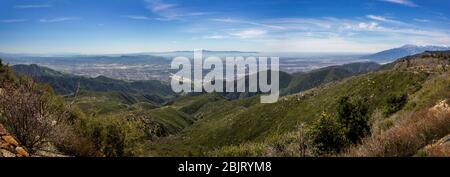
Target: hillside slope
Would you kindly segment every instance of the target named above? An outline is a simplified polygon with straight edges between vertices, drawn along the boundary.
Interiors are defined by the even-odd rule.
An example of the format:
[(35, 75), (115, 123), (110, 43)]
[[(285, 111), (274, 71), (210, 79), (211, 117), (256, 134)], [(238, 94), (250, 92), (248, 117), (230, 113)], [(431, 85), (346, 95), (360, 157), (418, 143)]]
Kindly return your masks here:
[(28, 76), (41, 83), (49, 84), (57, 94), (64, 95), (73, 95), (76, 91), (95, 92), (115, 92), (130, 98), (132, 99), (124, 101), (138, 102), (134, 100), (160, 104), (166, 102), (175, 95), (168, 84), (163, 82), (154, 80), (129, 82), (107, 78), (102, 76), (95, 78), (88, 78), (66, 74), (44, 67), (36, 65), (14, 65), (12, 68), (15, 74)]
[[(299, 126), (315, 120), (324, 112), (335, 115), (339, 102), (339, 98), (348, 97), (352, 100), (362, 100), (368, 107), (373, 134), (391, 129), (397, 120), (411, 119), (405, 116), (406, 112), (423, 110), (432, 107), (441, 100), (450, 99), (450, 91), (448, 78), (449, 68), (447, 56), (450, 52), (431, 52), (410, 57), (408, 66), (403, 66), (404, 59), (400, 59), (391, 65), (395, 67), (384, 66), (384, 70), (353, 77), (296, 94), (283, 97), (279, 102), (272, 104), (259, 104), (256, 97), (233, 101), (225, 100), (217, 100), (203, 106), (192, 113), (198, 120), (191, 126), (182, 131), (179, 135), (160, 139), (148, 147), (150, 155), (163, 156), (217, 156), (266, 156), (274, 153), (274, 147), (276, 152), (283, 151), (297, 141), (297, 134)], [(393, 115), (383, 115), (382, 113), (386, 108), (386, 102), (394, 95), (407, 95), (406, 105)], [(442, 133), (433, 135), (438, 139), (444, 136), (447, 128), (444, 123), (438, 131)], [(429, 140), (422, 142), (419, 146), (425, 146)], [(412, 155), (405, 151), (405, 155)], [(293, 144), (293, 149), (298, 145)], [(419, 149), (413, 149), (414, 153)], [(291, 156), (296, 154), (286, 154)]]
[(370, 106), (370, 111), (373, 112), (381, 107), (385, 99), (389, 96), (390, 92), (386, 92), (387, 89), (392, 92), (396, 92), (410, 94), (414, 93), (420, 89), (421, 85), (427, 78), (429, 74), (423, 73), (419, 73), (396, 71), (387, 71), (385, 72), (373, 73), (348, 79), (344, 81), (295, 95), (285, 97), (275, 104), (261, 104), (253, 102), (251, 99), (234, 101), (223, 101), (207, 104), (193, 115), (203, 118), (182, 132), (179, 137), (164, 139), (157, 143), (151, 145), (150, 150), (157, 155), (167, 155), (171, 156), (186, 155), (190, 154), (195, 155), (201, 155), (206, 152), (225, 146), (237, 145), (250, 142), (262, 142), (273, 137), (296, 131), (297, 125), (311, 121), (320, 115), (324, 111), (333, 113), (336, 108), (338, 99), (344, 96), (348, 96), (354, 99), (366, 99)]
[(353, 76), (358, 75), (377, 70), (380, 66), (379, 64), (370, 62), (365, 62), (361, 63), (353, 63), (337, 66), (332, 66), (320, 69), (305, 73), (298, 73), (293, 75), (292, 78), (287, 87), (281, 90), (282, 95), (287, 95), (297, 93), (303, 91), (328, 83), (335, 81), (341, 80)]

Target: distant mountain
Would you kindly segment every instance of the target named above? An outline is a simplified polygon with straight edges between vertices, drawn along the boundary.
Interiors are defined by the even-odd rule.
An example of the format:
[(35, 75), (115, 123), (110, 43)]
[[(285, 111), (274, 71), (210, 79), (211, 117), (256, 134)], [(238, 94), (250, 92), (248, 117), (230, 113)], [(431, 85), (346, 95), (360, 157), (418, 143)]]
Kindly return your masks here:
[[(138, 57), (145, 57), (149, 58), (156, 57), (166, 57), (189, 56), (193, 56), (194, 51), (170, 51), (166, 52), (143, 52), (139, 53), (107, 54), (93, 54), (87, 55), (89, 54), (71, 53), (52, 53), (44, 54), (22, 53), (8, 53), (0, 52), (0, 57), (8, 59), (34, 58), (43, 58), (64, 57), (88, 58), (97, 57), (95, 58), (104, 57), (102, 58), (108, 57), (112, 58), (113, 57), (131, 57), (129, 58)], [(260, 52), (246, 51), (219, 51), (205, 50), (201, 50), (204, 56), (217, 56), (221, 57), (228, 56), (246, 56), (255, 55)]]
[[(83, 91), (100, 92), (118, 92), (123, 97), (127, 98), (125, 102), (130, 103), (141, 101), (156, 103), (160, 104), (166, 102), (175, 95), (168, 84), (164, 82), (152, 80), (148, 81), (141, 81), (129, 82), (108, 78), (103, 76), (92, 78), (77, 76), (60, 72), (44, 67), (33, 64), (31, 65), (16, 65), (12, 66), (13, 71), (18, 75), (25, 75), (31, 77), (39, 82), (51, 85), (57, 94), (64, 95), (70, 95), (76, 92), (78, 88)], [(362, 62), (336, 66), (332, 66), (304, 73), (289, 74), (284, 72), (280, 72), (280, 87), (281, 95), (285, 95), (297, 93), (303, 91), (331, 82), (336, 81), (357, 75), (377, 70), (381, 65), (371, 62)], [(261, 93), (251, 93), (247, 92), (243, 93), (233, 92), (231, 93), (221, 93), (222, 96), (231, 100), (252, 97)], [(190, 95), (198, 95), (198, 93), (194, 93)], [(247, 82), (246, 87), (249, 87)], [(248, 76), (245, 78), (248, 80)]]
[[(257, 55), (258, 53), (259, 52), (255, 52), (235, 51), (217, 51), (205, 50), (201, 50), (204, 57), (211, 56), (216, 56), (221, 57), (232, 56), (230, 57), (237, 56), (248, 56)], [(194, 51), (173, 51), (171, 52), (156, 52), (144, 53), (142, 54), (157, 56), (167, 57), (171, 57), (184, 56), (191, 57), (194, 55)]]
[(287, 95), (296, 93), (310, 89), (327, 83), (344, 79), (353, 76), (363, 74), (368, 72), (377, 70), (380, 66), (379, 64), (372, 62), (362, 62), (360, 63), (353, 63), (337, 66), (332, 66), (304, 73), (298, 73), (293, 75), (287, 87), (283, 88), (281, 94), (283, 95)]
[(384, 70), (393, 70), (391, 69), (400, 70), (417, 70), (429, 72), (442, 72), (447, 70), (448, 66), (450, 66), (450, 51), (429, 51), (422, 53), (418, 54), (401, 58), (391, 63), (382, 66), (381, 69)]
[[(342, 65), (332, 66), (319, 69), (308, 72), (303, 72), (291, 74), (281, 71), (279, 73), (279, 87), (281, 96), (298, 93), (307, 90), (332, 82), (341, 80), (350, 77), (367, 73), (369, 72), (378, 70), (381, 66), (380, 64), (373, 62), (359, 62), (357, 63), (353, 63)], [(252, 97), (257, 95), (262, 94), (261, 92), (251, 93), (247, 91), (242, 93), (240, 92), (228, 92), (220, 93), (218, 94), (230, 100), (241, 99)], [(247, 77), (241, 79), (246, 79), (245, 90), (248, 90), (249, 86), (248, 84), (249, 76), (245, 76)], [(199, 95), (199, 93), (189, 94), (192, 95)], [(270, 78), (270, 71), (267, 76)], [(234, 81), (236, 86), (238, 81)], [(262, 74), (260, 72), (258, 75)], [(224, 86), (226, 85), (224, 82)]]
[(70, 95), (74, 93), (78, 90), (94, 92), (115, 92), (120, 93), (123, 97), (132, 98), (126, 100), (131, 103), (141, 101), (155, 103), (163, 103), (167, 101), (167, 99), (175, 95), (172, 91), (169, 84), (161, 81), (152, 80), (150, 81), (142, 81), (128, 82), (109, 78), (102, 76), (94, 78), (89, 78), (62, 73), (52, 69), (32, 64), (34, 65), (16, 65), (12, 66), (13, 72), (17, 75), (26, 75), (41, 83), (49, 84), (57, 94), (64, 95)]
[(374, 54), (366, 56), (361, 57), (361, 59), (367, 59), (372, 61), (381, 62), (390, 62), (394, 60), (408, 56), (417, 54), (422, 53), (426, 51), (443, 51), (450, 50), (450, 47), (438, 46), (422, 46), (410, 45), (406, 45), (399, 48), (396, 48), (384, 51)]
[(33, 78), (52, 77), (74, 77), (70, 75), (62, 73), (46, 67), (42, 67), (34, 64), (32, 65), (16, 65), (12, 66), (13, 72), (19, 75), (26, 75)]

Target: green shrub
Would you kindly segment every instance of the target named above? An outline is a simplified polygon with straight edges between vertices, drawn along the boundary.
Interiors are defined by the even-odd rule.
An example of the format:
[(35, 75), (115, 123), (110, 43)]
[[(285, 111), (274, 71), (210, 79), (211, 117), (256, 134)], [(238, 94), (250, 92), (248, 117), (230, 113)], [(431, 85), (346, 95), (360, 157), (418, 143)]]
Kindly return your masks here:
[(406, 94), (391, 94), (386, 98), (385, 103), (385, 104), (383, 108), (383, 115), (387, 117), (388, 116), (392, 115), (392, 114), (397, 112), (403, 108), (407, 102), (407, 100), (408, 98)]
[(0, 59), (0, 84), (6, 81), (16, 81), (17, 79), (14, 75), (12, 71), (11, 72), (11, 68), (6, 65), (5, 66), (2, 62), (2, 59)]
[(319, 119), (315, 121), (310, 125), (306, 134), (309, 140), (309, 144), (311, 144), (312, 150), (314, 154), (318, 155), (322, 155), (340, 152), (342, 148), (348, 145), (349, 143), (348, 139), (346, 138), (344, 128), (335, 117), (333, 117), (323, 112)]
[(359, 101), (355, 103), (351, 103), (349, 97), (344, 97), (339, 100), (337, 110), (337, 116), (335, 117), (328, 114), (324, 113), (314, 122), (309, 126), (305, 136), (309, 142), (310, 150), (317, 155), (324, 155), (338, 153), (349, 145), (358, 143), (361, 139), (370, 132), (368, 107), (365, 101)]
[(125, 145), (125, 133), (123, 129), (117, 125), (111, 124), (110, 124), (106, 126), (106, 134), (104, 152), (106, 156), (111, 157), (119, 157), (124, 155)]
[(120, 117), (98, 117), (96, 118), (86, 118), (79, 121), (76, 126), (78, 127), (77, 130), (85, 137), (90, 141), (93, 147), (96, 151), (97, 156), (117, 157), (128, 156), (137, 156), (143, 153), (143, 143), (145, 143), (145, 133), (140, 129), (138, 125), (141, 124), (137, 121), (129, 120), (124, 119)]
[(365, 101), (359, 101), (355, 104), (351, 103), (348, 97), (344, 97), (339, 100), (338, 108), (337, 113), (338, 111), (338, 120), (340, 124), (344, 127), (344, 131), (347, 138), (349, 140), (353, 143), (358, 143), (360, 140), (362, 138), (370, 132), (369, 119), (368, 107)]

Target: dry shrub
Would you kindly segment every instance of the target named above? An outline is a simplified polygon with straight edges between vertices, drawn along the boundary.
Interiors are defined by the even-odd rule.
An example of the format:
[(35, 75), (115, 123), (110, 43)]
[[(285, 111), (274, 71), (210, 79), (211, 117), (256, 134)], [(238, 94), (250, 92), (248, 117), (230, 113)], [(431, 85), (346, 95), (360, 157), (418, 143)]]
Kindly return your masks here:
[(428, 110), (424, 110), (410, 114), (404, 114), (409, 117), (403, 118), (403, 122), (399, 122), (392, 128), (378, 135), (373, 135), (369, 138), (365, 138), (360, 146), (352, 148), (344, 155), (351, 156), (390, 157), (407, 156), (411, 156), (417, 153), (417, 151), (431, 142), (450, 133), (450, 112), (433, 112)]
[(0, 96), (0, 114), (4, 117), (1, 121), (20, 142), (32, 152), (51, 139), (55, 132), (53, 131), (55, 127), (64, 122), (67, 116), (67, 112), (59, 99), (53, 95), (51, 88), (37, 84), (29, 78), (21, 78), (17, 83), (13, 82), (2, 82), (0, 86), (4, 92)]
[(59, 151), (64, 152), (64, 154), (75, 156), (88, 157), (92, 157), (101, 156), (98, 152), (94, 147), (91, 141), (87, 138), (83, 136), (75, 130), (73, 126), (67, 125), (60, 125), (60, 126), (54, 128), (55, 134), (56, 135), (52, 137), (52, 141)]
[(427, 148), (424, 150), (422, 152), (424, 156), (437, 157), (449, 157), (450, 155), (450, 144), (445, 144), (447, 145), (430, 146), (432, 147)]

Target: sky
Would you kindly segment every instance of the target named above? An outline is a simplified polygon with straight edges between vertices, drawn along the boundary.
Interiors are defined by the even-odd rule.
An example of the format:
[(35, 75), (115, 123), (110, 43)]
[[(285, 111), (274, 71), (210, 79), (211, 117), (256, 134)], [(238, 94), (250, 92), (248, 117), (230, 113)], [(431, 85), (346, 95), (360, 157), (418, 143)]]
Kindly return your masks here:
[(15, 53), (68, 53), (101, 54), (172, 51), (206, 49), (204, 50), (275, 52), (353, 52), (360, 53), (375, 52), (408, 44), (423, 45), (450, 45), (450, 1), (444, 0), (266, 0), (129, 0), (0, 0), (0, 52)]

